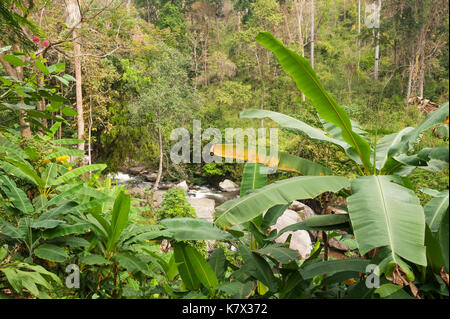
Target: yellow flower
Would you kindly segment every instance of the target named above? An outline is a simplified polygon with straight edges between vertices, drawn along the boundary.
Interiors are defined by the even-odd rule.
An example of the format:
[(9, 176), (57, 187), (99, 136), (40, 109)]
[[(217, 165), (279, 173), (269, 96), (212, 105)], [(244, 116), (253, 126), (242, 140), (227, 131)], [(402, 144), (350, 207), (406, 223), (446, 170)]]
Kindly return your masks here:
[(66, 160), (70, 158), (70, 156), (65, 155), (63, 156), (57, 157), (56, 160), (57, 162), (61, 162)]
[(68, 167), (69, 172), (71, 169), (72, 171), (72, 167)]

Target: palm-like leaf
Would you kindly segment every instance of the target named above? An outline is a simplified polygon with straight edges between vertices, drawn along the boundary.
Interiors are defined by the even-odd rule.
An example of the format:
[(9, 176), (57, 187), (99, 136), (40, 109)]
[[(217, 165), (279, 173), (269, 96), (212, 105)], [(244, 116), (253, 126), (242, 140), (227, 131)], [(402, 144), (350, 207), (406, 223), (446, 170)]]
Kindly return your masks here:
[(446, 211), (448, 211), (449, 203), (449, 190), (445, 190), (439, 193), (438, 193), (436, 197), (430, 200), (424, 207), (426, 221), (432, 233), (437, 233), (440, 227), (441, 221)]
[(365, 254), (372, 249), (387, 246), (391, 251), (393, 261), (398, 264), (398, 256), (421, 265), (426, 265), (426, 259), (424, 242), (425, 232), (425, 220), (422, 206), (413, 191), (393, 182), (394, 176), (369, 176), (365, 177), (359, 177), (351, 182), (352, 195), (348, 198), (349, 214), (361, 254)]
[(341, 189), (349, 186), (349, 179), (345, 177), (333, 176), (301, 176), (279, 181), (259, 189), (241, 198), (230, 200), (218, 207), (219, 212), (216, 219), (215, 223), (221, 227), (226, 228), (249, 221), (261, 214), (264, 211), (276, 205), (287, 204), (294, 200), (300, 199), (313, 198), (326, 191), (336, 192)]
[[(220, 144), (215, 144), (212, 149), (212, 153), (216, 156), (220, 156), (226, 158), (231, 158), (246, 161), (249, 163), (257, 164), (263, 164), (279, 170), (294, 172), (307, 176), (317, 176), (332, 175), (332, 171), (329, 169), (321, 165), (306, 159), (283, 152), (278, 153), (278, 157), (272, 156), (261, 156), (258, 154), (254, 154), (246, 149), (238, 149), (232, 145)], [(255, 178), (254, 171), (252, 172), (250, 168), (248, 168), (248, 173), (244, 172), (248, 177), (244, 175), (243, 180), (244, 188), (247, 192), (247, 186), (250, 187), (247, 183), (252, 183), (252, 178)], [(258, 168), (260, 175), (265, 175), (260, 171), (267, 168), (261, 165)], [(242, 185), (241, 188), (241, 196), (246, 193), (242, 191)], [(227, 151), (227, 145), (232, 151)], [(262, 176), (257, 178), (262, 181)]]
[(257, 41), (275, 54), (284, 70), (292, 76), (298, 87), (312, 103), (321, 117), (325, 120), (334, 124), (340, 128), (343, 140), (355, 148), (356, 152), (367, 170), (371, 167), (370, 159), (371, 151), (369, 143), (359, 135), (353, 131), (351, 121), (343, 108), (337, 104), (335, 100), (326, 92), (309, 63), (305, 58), (290, 50), (283, 46), (283, 44), (269, 33), (264, 32), (257, 35)]
[(241, 197), (247, 194), (249, 191), (263, 187), (267, 185), (267, 174), (263, 174), (265, 173), (260, 170), (264, 169), (264, 165), (256, 163), (247, 162), (244, 167), (242, 177), (242, 181), (240, 189), (240, 195)]

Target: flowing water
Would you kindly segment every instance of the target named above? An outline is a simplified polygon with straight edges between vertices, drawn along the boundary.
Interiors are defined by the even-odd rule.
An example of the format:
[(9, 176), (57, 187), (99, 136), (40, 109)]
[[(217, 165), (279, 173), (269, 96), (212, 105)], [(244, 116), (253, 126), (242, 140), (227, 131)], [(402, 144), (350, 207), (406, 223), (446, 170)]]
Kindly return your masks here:
[[(211, 199), (215, 201), (215, 206), (220, 205), (226, 201), (238, 197), (239, 192), (223, 192), (213, 187), (209, 186), (202, 186), (192, 185), (187, 193), (187, 198), (207, 198)], [(123, 172), (119, 172), (115, 175), (110, 175), (112, 180), (131, 189), (141, 189), (143, 190), (152, 188), (154, 183), (152, 182), (146, 181), (145, 177), (138, 175), (131, 175)], [(167, 182), (161, 182), (158, 189), (165, 190), (176, 185), (175, 183)]]

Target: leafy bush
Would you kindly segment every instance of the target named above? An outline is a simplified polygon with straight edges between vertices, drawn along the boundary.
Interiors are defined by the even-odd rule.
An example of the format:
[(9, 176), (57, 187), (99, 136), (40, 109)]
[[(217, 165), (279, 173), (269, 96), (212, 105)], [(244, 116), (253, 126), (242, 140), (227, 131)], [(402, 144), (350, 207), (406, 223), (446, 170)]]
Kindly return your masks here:
[(169, 189), (163, 196), (163, 201), (160, 207), (157, 211), (158, 218), (161, 220), (168, 218), (185, 217), (191, 217), (195, 218), (196, 214), (194, 209), (189, 203), (186, 198), (186, 193), (183, 189), (176, 187)]

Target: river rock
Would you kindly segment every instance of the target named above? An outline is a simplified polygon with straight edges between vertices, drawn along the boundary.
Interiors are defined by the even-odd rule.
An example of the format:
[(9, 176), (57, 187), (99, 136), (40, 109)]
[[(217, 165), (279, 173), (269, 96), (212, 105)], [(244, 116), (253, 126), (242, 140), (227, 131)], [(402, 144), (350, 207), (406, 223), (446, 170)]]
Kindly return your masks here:
[[(290, 248), (297, 251), (303, 258), (307, 258), (309, 255), (312, 248), (312, 244), (310, 236), (308, 232), (304, 230), (298, 230), (293, 232), (292, 231), (283, 233), (282, 235), (275, 240), (278, 243), (283, 243), (287, 241), (288, 236), (292, 234), (290, 244)], [(275, 225), (271, 227), (270, 231), (277, 228), (277, 232), (288, 226), (302, 221), (302, 220), (298, 213), (292, 210), (287, 209), (278, 219)]]
[(163, 195), (168, 192), (164, 190), (156, 190), (153, 194), (153, 206), (156, 207), (160, 206), (163, 200)]
[(157, 177), (157, 173), (155, 172), (149, 172), (141, 175), (148, 181), (151, 182), (155, 182)]
[(183, 181), (177, 184), (176, 184), (175, 188), (176, 187), (180, 188), (186, 191), (187, 193), (189, 190), (189, 188), (186, 181)]
[(219, 188), (221, 191), (228, 192), (235, 192), (240, 190), (238, 189), (240, 189), (238, 185), (230, 180), (226, 179), (223, 182), (219, 183)]
[(137, 166), (133, 167), (129, 167), (127, 170), (128, 173), (134, 175), (138, 175), (144, 171), (145, 169), (145, 167), (141, 166)]
[(330, 239), (328, 243), (330, 247), (332, 247), (338, 250), (345, 251), (349, 251), (350, 249), (346, 244), (334, 237), (331, 239)]
[(215, 206), (215, 202), (213, 199), (205, 198), (189, 198), (187, 199), (191, 206), (195, 209), (197, 217), (203, 219), (213, 222), (214, 218)]
[(145, 193), (145, 189), (141, 187), (130, 187), (127, 189), (128, 191), (127, 193), (134, 197), (141, 198), (143, 198)]
[(170, 182), (166, 182), (168, 183), (160, 183), (159, 188), (159, 189), (164, 190), (168, 190), (168, 189), (176, 187), (177, 184)]
[(300, 212), (300, 216), (302, 217), (302, 221), (304, 221), (306, 217), (307, 218), (313, 216), (317, 215), (316, 214), (313, 209), (306, 205), (298, 201), (293, 201), (291, 205), (290, 204), (289, 209), (298, 212)]

